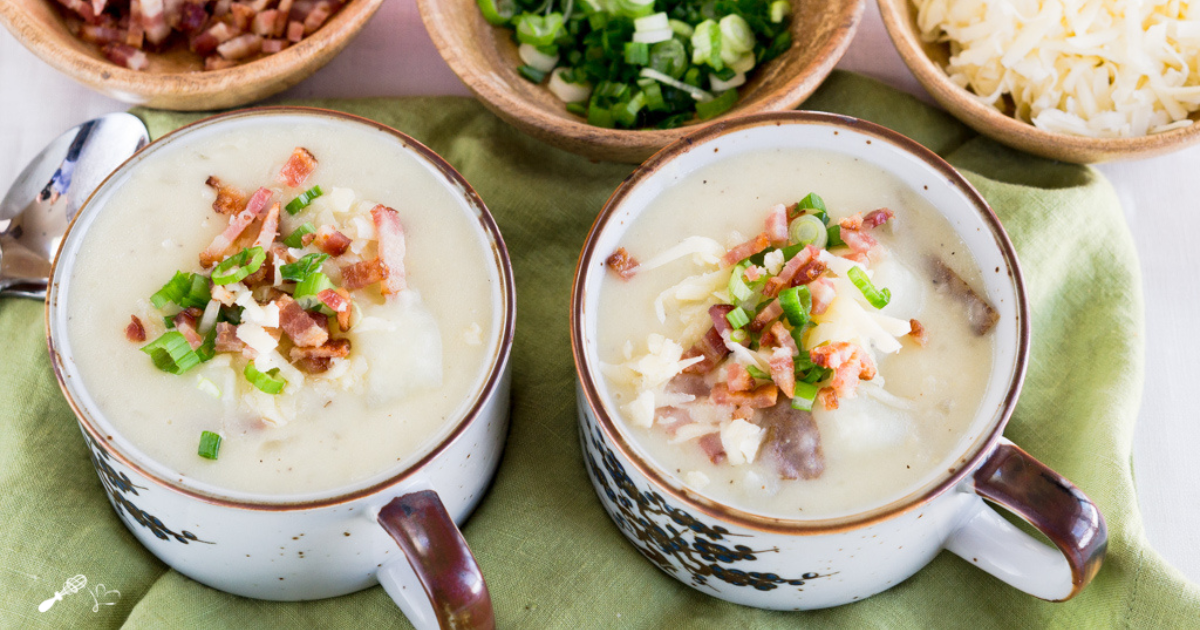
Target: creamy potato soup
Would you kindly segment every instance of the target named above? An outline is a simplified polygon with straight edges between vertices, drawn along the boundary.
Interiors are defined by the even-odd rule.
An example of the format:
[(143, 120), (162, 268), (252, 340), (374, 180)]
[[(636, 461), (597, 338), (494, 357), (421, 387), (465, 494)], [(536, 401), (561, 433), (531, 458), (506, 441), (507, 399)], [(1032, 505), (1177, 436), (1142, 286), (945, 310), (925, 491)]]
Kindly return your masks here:
[(453, 428), (475, 400), (498, 351), (501, 283), (492, 248), (469, 205), (443, 183), (443, 176), (386, 133), (346, 121), (292, 116), (235, 120), (169, 143), (135, 167), (93, 214), (65, 291), (69, 353), (95, 406), (120, 434), (176, 479), (212, 490), (272, 497), (318, 493), (365, 483), (415, 462)]
[(660, 467), (687, 486), (717, 500), (753, 512), (795, 518), (826, 518), (861, 512), (897, 499), (947, 466), (972, 425), (990, 380), (996, 312), (972, 287), (982, 290), (980, 269), (946, 220), (904, 183), (871, 165), (836, 153), (780, 150), (732, 157), (689, 174), (660, 194), (630, 226), (620, 247), (609, 257), (599, 299), (598, 348), (608, 392), (626, 432)]

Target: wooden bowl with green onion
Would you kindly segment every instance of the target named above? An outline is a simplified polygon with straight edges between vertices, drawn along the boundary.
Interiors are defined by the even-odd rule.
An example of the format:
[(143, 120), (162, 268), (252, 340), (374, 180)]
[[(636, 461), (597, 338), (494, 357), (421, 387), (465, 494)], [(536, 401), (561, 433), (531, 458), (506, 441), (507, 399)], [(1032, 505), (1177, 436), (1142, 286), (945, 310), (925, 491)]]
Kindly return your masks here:
[[(520, 58), (512, 28), (494, 26), (485, 19), (476, 0), (417, 0), (419, 11), (436, 47), (451, 68), (488, 109), (516, 128), (547, 143), (593, 159), (632, 163), (639, 163), (663, 147), (707, 125), (733, 117), (795, 108), (814, 92), (844, 54), (864, 12), (864, 0), (793, 0), (790, 27), (793, 42), (782, 54), (747, 73), (747, 82), (738, 88), (739, 99), (732, 108), (709, 120), (695, 120), (673, 129), (621, 130), (590, 125), (585, 118), (568, 111), (567, 105), (543, 84), (533, 83), (517, 70), (526, 63)], [(586, 0), (575, 0), (573, 6), (578, 7)]]

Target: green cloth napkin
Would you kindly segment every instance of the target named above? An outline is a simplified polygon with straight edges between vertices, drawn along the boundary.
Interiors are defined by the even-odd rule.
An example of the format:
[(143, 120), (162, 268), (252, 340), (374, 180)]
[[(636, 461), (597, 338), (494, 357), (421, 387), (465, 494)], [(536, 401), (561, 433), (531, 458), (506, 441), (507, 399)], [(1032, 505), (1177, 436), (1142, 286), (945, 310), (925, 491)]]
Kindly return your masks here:
[[(1095, 169), (1032, 158), (977, 136), (948, 115), (869, 79), (838, 71), (803, 107), (847, 114), (881, 123), (925, 144), (959, 168), (992, 204), (1016, 244), (1026, 275), (1033, 314), (1033, 353), (1023, 396), (1006, 435), (1075, 482), (1101, 506), (1110, 530), (1109, 556), (1093, 585), (1069, 603), (1051, 604), (1024, 595), (946, 552), (904, 584), (854, 605), (808, 613), (763, 611), (729, 604), (694, 591), (657, 570), (628, 544), (600, 507), (586, 476), (577, 439), (573, 365), (569, 346), (568, 307), (573, 268), (586, 233), (602, 203), (633, 167), (589, 161), (525, 137), (467, 98), (439, 98), (306, 101), (302, 103), (357, 113), (405, 131), (441, 154), (473, 184), (494, 213), (512, 253), (518, 291), (519, 314), (513, 360), (512, 421), (508, 446), (494, 486), (464, 530), (486, 576), (500, 628), (789, 628), (812, 624), (848, 627), (1046, 628), (1119, 625), (1176, 627), (1200, 616), (1200, 592), (1148, 546), (1137, 507), (1130, 452), (1143, 378), (1143, 317), (1137, 258), (1113, 189)], [(42, 305), (10, 298), (0, 305), (0, 627), (206, 628), (408, 626), (380, 587), (323, 602), (279, 603), (238, 598), (197, 584), (164, 566), (139, 545), (114, 514), (93, 471), (74, 419), (56, 386), (46, 355)], [(77, 573), (119, 595), (74, 594), (41, 615), (36, 607)], [(200, 115), (140, 110), (155, 137)]]

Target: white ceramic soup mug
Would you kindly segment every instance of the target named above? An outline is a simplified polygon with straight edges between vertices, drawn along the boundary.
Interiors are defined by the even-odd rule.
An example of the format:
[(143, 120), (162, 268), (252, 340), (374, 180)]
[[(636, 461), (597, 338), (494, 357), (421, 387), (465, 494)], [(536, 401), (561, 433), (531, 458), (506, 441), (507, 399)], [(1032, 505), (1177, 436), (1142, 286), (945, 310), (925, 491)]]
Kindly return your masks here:
[[(662, 571), (704, 593), (739, 604), (771, 609), (816, 609), (854, 602), (894, 586), (914, 574), (945, 548), (1018, 589), (1047, 600), (1064, 601), (1078, 593), (1098, 571), (1106, 548), (1106, 525), (1095, 505), (1074, 486), (1001, 436), (1020, 392), (1029, 353), (1029, 315), (1020, 269), (1011, 243), (994, 213), (975, 189), (947, 163), (917, 143), (883, 127), (851, 118), (821, 113), (789, 112), (748, 117), (712, 126), (666, 148), (637, 169), (611, 196), (586, 239), (575, 278), (572, 307), (572, 342), (578, 378), (578, 418), (585, 465), (604, 508), (630, 542)], [(640, 217), (674, 183), (700, 169), (744, 154), (797, 149), (838, 153), (878, 167), (898, 177), (942, 214), (984, 270), (984, 292), (999, 314), (992, 367), (983, 401), (957, 451), (946, 454), (948, 463), (905, 492), (852, 513), (810, 520), (766, 515), (715, 500), (668, 471), (632, 435), (602, 371), (598, 329), (602, 280), (615, 276), (605, 263)], [(985, 499), (1025, 519), (1054, 543), (1052, 548), (1021, 531), (984, 503)], [(661, 239), (664, 250), (679, 240)]]
[[(497, 468), (507, 433), (510, 383), (510, 354), (515, 314), (515, 296), (510, 261), (498, 227), (477, 193), (446, 161), (410, 137), (378, 123), (337, 112), (300, 108), (259, 108), (208, 118), (166, 135), (128, 160), (98, 188), (73, 222), (55, 263), (45, 311), (50, 355), (60, 386), (75, 412), (99, 478), (118, 516), (145, 547), (180, 573), (214, 588), (246, 597), (273, 600), (308, 600), (338, 596), (381, 584), (418, 628), (494, 628), (492, 602), (479, 568), (458, 527), (481, 501)], [(100, 410), (98, 393), (86, 387), (67, 322), (74, 316), (87, 316), (89, 305), (77, 303), (85, 292), (73, 284), (76, 260), (98, 218), (112, 210), (110, 202), (141, 170), (175, 149), (184, 149), (213, 136), (266, 125), (287, 125), (298, 133), (314, 125), (328, 126), (337, 134), (368, 134), (385, 151), (413, 164), (407, 173), (453, 200), (440, 209), (460, 215), (466, 233), (457, 248), (477, 247), (489, 284), (490, 313), (482, 321), (491, 329), (482, 338), (484, 362), (471, 390), (448, 394), (462, 397), (433, 437), (400, 463), (340, 487), (278, 496), (226, 489), (192, 479), (147, 456), (143, 448), (116, 429), (112, 418), (122, 409)], [(133, 348), (111, 358), (113, 370), (124, 370), (143, 354)]]

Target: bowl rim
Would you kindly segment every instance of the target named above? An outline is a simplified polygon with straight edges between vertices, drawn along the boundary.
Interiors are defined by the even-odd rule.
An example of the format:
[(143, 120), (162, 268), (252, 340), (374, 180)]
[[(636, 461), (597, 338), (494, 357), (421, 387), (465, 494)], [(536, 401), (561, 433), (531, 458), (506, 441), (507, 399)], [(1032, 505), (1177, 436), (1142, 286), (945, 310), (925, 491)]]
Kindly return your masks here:
[[(477, 67), (462, 57), (447, 39), (444, 26), (455, 19), (477, 20), (492, 29), (506, 28), (488, 24), (477, 10), (449, 17), (450, 10), (433, 10), (444, 5), (443, 0), (416, 0), (419, 13), (438, 52), (466, 87), (489, 109), (526, 133), (541, 134), (548, 137), (586, 144), (589, 148), (643, 150), (643, 155), (653, 152), (682, 137), (730, 119), (759, 113), (794, 109), (809, 97), (825, 80), (848, 49), (863, 18), (867, 0), (828, 0), (828, 11), (840, 18), (834, 34), (814, 52), (814, 63), (805, 67), (805, 72), (786, 77), (778, 87), (749, 105), (740, 100), (734, 108), (710, 120), (698, 121), (672, 129), (610, 129), (593, 126), (570, 114), (556, 115), (533, 105), (510, 89), (499, 90), (479, 89), (479, 85), (490, 86), (492, 73)], [(595, 153), (567, 149), (587, 156)], [(789, 52), (797, 46), (794, 40)]]
[(1048, 158), (1080, 163), (1095, 163), (1124, 158), (1146, 157), (1171, 151), (1200, 141), (1200, 119), (1185, 127), (1151, 135), (1111, 138), (1095, 138), (1048, 131), (1003, 113), (979, 101), (972, 92), (953, 83), (943, 68), (926, 54), (916, 30), (910, 27), (913, 8), (911, 0), (876, 0), (886, 32), (907, 68), (938, 103), (961, 121), (980, 133), (1012, 147)]
[[(571, 343), (579, 392), (608, 442), (648, 480), (671, 497), (706, 515), (750, 530), (796, 535), (811, 535), (850, 531), (885, 521), (926, 505), (965, 481), (995, 449), (1016, 406), (1028, 366), (1030, 347), (1030, 315), (1024, 280), (1013, 245), (1001, 223), (982, 195), (956, 170), (935, 153), (902, 134), (869, 121), (831, 113), (803, 111), (790, 111), (759, 114), (722, 122), (669, 145), (632, 172), (610, 196), (591, 227), (582, 248), (574, 276), (571, 300)], [(587, 376), (592, 372), (584, 331), (586, 323), (583, 313), (587, 288), (585, 279), (598, 257), (598, 240), (632, 190), (678, 157), (724, 135), (757, 127), (786, 125), (826, 126), (856, 132), (883, 141), (931, 166), (957, 188), (989, 227), (1012, 281), (1018, 325), (1013, 370), (995, 422), (964, 451), (957, 465), (921, 495), (913, 492), (870, 510), (835, 518), (801, 519), (764, 515), (726, 505), (697, 492), (669, 482), (656, 466), (640, 456), (618, 428), (602, 402), (597, 385)]]
[[(206, 117), (176, 129), (156, 139), (130, 157), (99, 184), (70, 222), (52, 265), (49, 289), (44, 303), (45, 333), (52, 368), (59, 386), (87, 439), (128, 467), (168, 491), (182, 494), (209, 503), (233, 508), (280, 512), (316, 509), (348, 503), (383, 492), (420, 474), (424, 468), (463, 436), (471, 425), (483, 420), (482, 410), (492, 402), (501, 388), (509, 370), (515, 329), (516, 309), (516, 291), (510, 255), (493, 215), (471, 184), (447, 161), (422, 143), (395, 128), (361, 116), (330, 109), (295, 106), (264, 106), (233, 111)], [(477, 212), (480, 226), (491, 242), (501, 286), (499, 311), (502, 318), (495, 352), (489, 356), (492, 364), (483, 383), (470, 394), (475, 397), (474, 403), (462, 414), (453, 430), (445, 434), (424, 455), (390, 477), (368, 486), (313, 500), (272, 502), (237, 499), (201, 491), (160, 475), (141, 465), (106, 437), (85, 413), (73, 395), (64, 375), (63, 360), (54, 342), (52, 312), (58, 308), (60, 254), (79, 218), (92, 211), (92, 202), (116, 179), (138, 165), (148, 150), (209, 126), (229, 120), (275, 115), (296, 115), (338, 120), (375, 129), (390, 136), (439, 173), (445, 185), (461, 187), (461, 195), (471, 210)], [(144, 454), (141, 458), (153, 460)]]
[[(218, 94), (245, 83), (248, 75), (253, 75), (256, 81), (265, 82), (265, 77), (284, 78), (318, 67), (316, 53), (326, 48), (348, 43), (381, 6), (384, 0), (349, 0), (320, 28), (311, 35), (277, 53), (226, 69), (163, 73), (135, 71), (84, 53), (70, 46), (57, 44), (60, 35), (90, 45), (67, 32), (62, 22), (61, 9), (51, 0), (36, 0), (57, 16), (58, 28), (47, 29), (26, 15), (26, 10), (11, 1), (0, 2), (0, 22), (22, 46), (56, 70), (78, 81), (89, 84), (105, 85), (105, 94), (132, 94), (147, 100), (159, 97), (181, 96), (198, 97)], [(45, 35), (40, 40), (33, 33)]]

